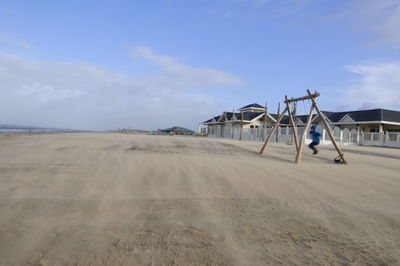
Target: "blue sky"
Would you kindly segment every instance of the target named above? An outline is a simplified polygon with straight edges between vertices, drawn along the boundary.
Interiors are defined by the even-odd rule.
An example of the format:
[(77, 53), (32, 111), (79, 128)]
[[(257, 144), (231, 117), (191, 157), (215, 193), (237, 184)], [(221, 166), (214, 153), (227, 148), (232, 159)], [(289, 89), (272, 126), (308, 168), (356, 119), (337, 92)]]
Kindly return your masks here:
[[(2, 1), (0, 10), (0, 123), (34, 125), (99, 130), (126, 127), (154, 129), (178, 125), (195, 128), (198, 123), (225, 110), (229, 111), (254, 102), (268, 105), (273, 112), (285, 94), (296, 97), (304, 95), (307, 88), (320, 91), (320, 107), (325, 110), (346, 110), (381, 107), (400, 110), (400, 0), (240, 0), (86, 1)], [(301, 104), (300, 113), (305, 108)]]

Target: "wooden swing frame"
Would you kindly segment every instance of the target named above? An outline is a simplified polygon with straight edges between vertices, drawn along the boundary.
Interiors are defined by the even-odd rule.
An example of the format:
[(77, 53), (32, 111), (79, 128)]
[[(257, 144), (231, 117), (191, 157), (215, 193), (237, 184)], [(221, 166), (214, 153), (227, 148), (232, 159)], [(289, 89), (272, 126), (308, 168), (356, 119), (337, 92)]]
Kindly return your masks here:
[[(289, 117), (294, 137), (294, 142), (296, 149), (297, 154), (296, 155), (295, 162), (298, 163), (301, 158), (302, 151), (307, 133), (311, 123), (314, 108), (322, 121), (330, 139), (336, 150), (342, 163), (348, 164), (344, 155), (333, 136), (331, 129), (328, 123), (326, 118), (319, 108), (316, 102), (316, 98), (321, 95), (316, 91), (312, 94), (310, 90), (307, 90), (308, 95), (303, 97), (295, 98), (289, 98), (285, 95), (285, 101), (286, 107), (282, 113), (279, 116), (271, 132), (268, 136), (263, 145), (259, 153), (262, 154), (273, 135), (279, 126), (279, 124), (286, 112), (288, 112)], [(304, 126), (304, 131), (300, 139), (298, 139), (297, 131), (297, 127), (295, 122), (290, 108), (292, 103), (305, 100), (311, 100), (312, 102), (311, 106), (305, 127)]]

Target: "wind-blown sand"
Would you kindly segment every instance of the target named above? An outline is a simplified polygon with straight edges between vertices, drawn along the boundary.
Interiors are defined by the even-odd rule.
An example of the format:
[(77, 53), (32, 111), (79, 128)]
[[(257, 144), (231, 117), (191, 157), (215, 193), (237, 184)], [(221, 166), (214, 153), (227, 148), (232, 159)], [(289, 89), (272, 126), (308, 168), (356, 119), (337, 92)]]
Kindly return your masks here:
[(350, 165), (337, 165), (333, 163), (335, 152), (331, 146), (322, 147), (318, 156), (312, 156), (309, 149), (305, 148), (301, 164), (294, 164), (294, 147), (286, 145), (271, 145), (263, 156), (256, 154), (262, 143), (200, 138), (130, 135), (106, 133), (73, 133), (67, 134), (19, 135), (0, 135), (0, 265), (7, 265), (149, 265), (193, 264), (220, 265), (311, 264), (400, 265), (400, 150), (393, 149), (358, 147), (344, 147)]

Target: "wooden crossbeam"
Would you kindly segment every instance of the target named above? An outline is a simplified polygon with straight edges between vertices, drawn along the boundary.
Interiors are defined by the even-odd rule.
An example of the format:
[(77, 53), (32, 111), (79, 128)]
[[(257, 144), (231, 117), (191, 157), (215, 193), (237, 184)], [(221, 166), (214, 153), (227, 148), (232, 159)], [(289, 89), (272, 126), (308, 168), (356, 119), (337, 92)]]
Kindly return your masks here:
[(286, 103), (290, 103), (288, 104), (295, 102), (306, 100), (318, 97), (321, 95), (316, 91), (315, 93), (310, 95), (296, 98), (293, 98), (287, 99), (283, 102)]

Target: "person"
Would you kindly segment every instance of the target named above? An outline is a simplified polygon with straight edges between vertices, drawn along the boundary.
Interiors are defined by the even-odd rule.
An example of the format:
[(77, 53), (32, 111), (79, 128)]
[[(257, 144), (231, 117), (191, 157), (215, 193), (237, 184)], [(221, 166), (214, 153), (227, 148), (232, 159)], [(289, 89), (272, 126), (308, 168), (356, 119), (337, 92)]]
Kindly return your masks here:
[(318, 153), (318, 150), (314, 147), (318, 145), (319, 145), (321, 136), (320, 132), (317, 130), (315, 125), (312, 125), (310, 129), (310, 134), (312, 138), (312, 142), (309, 144), (309, 148), (313, 150), (314, 151), (314, 155)]

